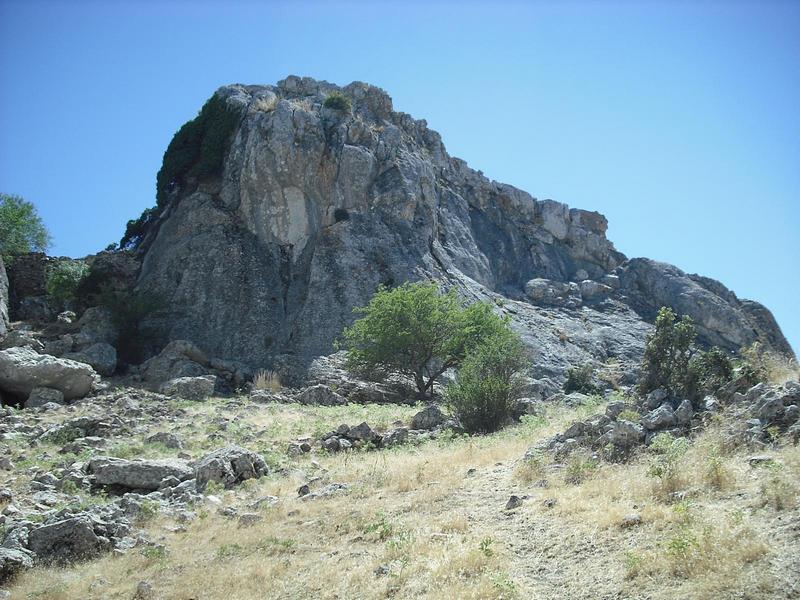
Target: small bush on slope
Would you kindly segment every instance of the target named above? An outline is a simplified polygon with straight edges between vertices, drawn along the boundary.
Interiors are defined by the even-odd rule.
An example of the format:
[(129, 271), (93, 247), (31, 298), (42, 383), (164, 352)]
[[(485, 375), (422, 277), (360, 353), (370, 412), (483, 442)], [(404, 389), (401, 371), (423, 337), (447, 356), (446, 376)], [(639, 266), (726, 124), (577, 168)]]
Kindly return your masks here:
[(595, 394), (599, 393), (599, 387), (592, 382), (594, 371), (590, 364), (586, 364), (582, 366), (570, 368), (567, 372), (567, 379), (564, 385), (564, 392), (568, 394), (574, 392), (578, 392), (589, 395)]
[(498, 335), (485, 341), (472, 352), (464, 362), (458, 373), (456, 382), (448, 386), (445, 395), (446, 402), (463, 427), (470, 433), (483, 433), (497, 431), (510, 419), (515, 401), (518, 397), (517, 377), (524, 367), (525, 363), (522, 343), (517, 336), (509, 331), (504, 335)]
[(327, 96), (324, 103), (324, 107), (348, 112), (351, 110), (351, 102), (349, 98), (340, 92), (333, 92)]

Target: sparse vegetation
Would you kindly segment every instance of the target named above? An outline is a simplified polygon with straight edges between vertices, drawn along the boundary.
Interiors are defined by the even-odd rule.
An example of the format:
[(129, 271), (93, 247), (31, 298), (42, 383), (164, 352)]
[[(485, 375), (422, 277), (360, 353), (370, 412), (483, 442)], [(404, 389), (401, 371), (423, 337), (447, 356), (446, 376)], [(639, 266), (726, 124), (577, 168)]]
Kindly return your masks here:
[(350, 112), (352, 107), (350, 98), (337, 91), (334, 91), (327, 96), (324, 102), (324, 107), (346, 112)]
[[(746, 450), (724, 449), (723, 422), (713, 422), (707, 431), (675, 453), (675, 440), (665, 437), (627, 463), (596, 462), (590, 454), (568, 458), (558, 470), (547, 453), (531, 453), (528, 461), (517, 461), (530, 445), (555, 433), (588, 409), (553, 406), (513, 427), (482, 437), (449, 436), (375, 454), (321, 455), (288, 459), (269, 476), (227, 493), (220, 484), (206, 488), (226, 505), (244, 506), (268, 494), (282, 501), (259, 511), (260, 521), (243, 529), (215, 510), (195, 508), (199, 518), (172, 532), (168, 514), (142, 514), (136, 525), (157, 536), (159, 545), (73, 564), (69, 569), (39, 567), (18, 577), (11, 590), (21, 597), (47, 597), (56, 588), (62, 598), (93, 597), (89, 587), (106, 597), (130, 596), (131, 574), (151, 582), (165, 597), (180, 595), (214, 598), (226, 596), (234, 584), (239, 598), (326, 596), (368, 598), (471, 598), (579, 597), (588, 584), (599, 594), (646, 595), (658, 600), (674, 597), (767, 597), (779, 582), (770, 566), (772, 558), (789, 549), (775, 517), (797, 507), (796, 488), (800, 458), (797, 447), (783, 445), (771, 451), (778, 467), (749, 467)], [(407, 421), (421, 407), (358, 405), (329, 407), (268, 404), (230, 414), (227, 428), (215, 428), (218, 435), (260, 432), (246, 444), (281, 448), (297, 436), (330, 430), (336, 423)], [(181, 405), (187, 424), (182, 430), (189, 453), (219, 446), (221, 439), (209, 440), (205, 428), (230, 410), (223, 398)], [(341, 496), (305, 502), (296, 499), (297, 486), (317, 476), (349, 484), (351, 491)], [(511, 520), (500, 510), (510, 493), (530, 495)], [(664, 495), (661, 480), (668, 471), (680, 477), (675, 496)], [(725, 466), (724, 485), (716, 482), (716, 458)], [(633, 509), (639, 514), (639, 524), (620, 526)], [(660, 464), (661, 476), (647, 477), (654, 462)], [(541, 499), (553, 499), (552, 508), (542, 509)], [(524, 548), (549, 549), (533, 556)], [(590, 412), (602, 411), (602, 404), (593, 403)]]
[(278, 374), (271, 370), (261, 370), (255, 374), (253, 381), (253, 388), (259, 390), (265, 390), (274, 393), (279, 392), (282, 388), (280, 378)]
[(689, 447), (689, 442), (685, 437), (675, 438), (668, 433), (660, 433), (654, 439), (650, 447), (652, 457), (648, 474), (659, 482), (656, 488), (657, 495), (663, 499), (668, 499), (684, 486), (683, 471), (681, 462)]
[(800, 380), (800, 366), (794, 359), (766, 350), (761, 342), (754, 342), (749, 346), (741, 349), (738, 364), (738, 370), (740, 374), (745, 376), (753, 384), (764, 381), (779, 385), (791, 380)]
[(594, 370), (590, 364), (586, 364), (582, 366), (570, 368), (567, 372), (567, 378), (564, 384), (564, 392), (568, 394), (574, 392), (578, 392), (589, 395), (595, 394), (599, 392), (598, 386), (593, 382), (594, 376)]

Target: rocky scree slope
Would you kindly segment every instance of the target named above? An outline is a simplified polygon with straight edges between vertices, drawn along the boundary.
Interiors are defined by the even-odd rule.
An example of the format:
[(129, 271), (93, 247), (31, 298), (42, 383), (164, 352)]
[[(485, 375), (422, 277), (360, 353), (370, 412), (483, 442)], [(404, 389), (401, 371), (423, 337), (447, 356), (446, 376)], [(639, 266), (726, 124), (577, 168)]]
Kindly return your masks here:
[[(493, 299), (534, 352), (534, 377), (562, 378), (567, 367), (587, 362), (623, 364), (632, 375), (640, 360), (646, 334), (657, 309), (664, 304), (694, 318), (702, 343), (734, 350), (757, 340), (784, 354), (793, 354), (768, 309), (754, 302), (740, 300), (720, 283), (646, 258), (627, 260), (605, 236), (608, 221), (599, 213), (575, 209), (551, 200), (541, 201), (514, 187), (490, 180), (447, 153), (439, 135), (424, 122), (394, 110), (391, 98), (381, 89), (358, 81), (342, 88), (322, 81), (291, 76), (273, 85), (228, 85), (214, 95), (239, 117), (225, 149), (220, 176), (200, 180), (194, 176), (177, 177), (158, 193), (164, 199), (142, 237), (137, 289), (164, 297), (171, 311), (162, 328), (170, 339), (191, 340), (210, 356), (278, 370), (287, 382), (301, 375), (314, 357), (331, 353), (334, 340), (353, 319), (352, 308), (366, 303), (379, 284), (392, 285), (408, 280), (432, 279), (472, 300)], [(335, 91), (349, 98), (352, 109), (326, 108), (325, 99)]]

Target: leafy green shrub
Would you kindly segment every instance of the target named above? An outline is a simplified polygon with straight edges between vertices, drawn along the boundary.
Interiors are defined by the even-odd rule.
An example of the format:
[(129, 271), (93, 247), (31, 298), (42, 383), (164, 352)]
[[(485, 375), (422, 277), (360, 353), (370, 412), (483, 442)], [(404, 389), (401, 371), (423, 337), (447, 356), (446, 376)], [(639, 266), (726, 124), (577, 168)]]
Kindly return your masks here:
[(724, 351), (717, 347), (715, 347), (705, 352), (699, 351), (691, 358), (684, 388), (687, 396), (694, 399), (700, 397), (705, 394), (714, 392), (731, 380), (733, 375), (733, 364), (731, 359)]
[(351, 100), (342, 93), (334, 91), (325, 98), (324, 107), (348, 112), (352, 109)]
[(684, 481), (682, 473), (682, 460), (689, 447), (689, 442), (684, 438), (674, 438), (670, 433), (660, 433), (654, 439), (649, 449), (653, 454), (648, 472), (649, 476), (657, 479), (659, 483), (658, 492), (662, 495), (668, 497), (680, 489)]
[(594, 370), (590, 364), (586, 364), (582, 366), (570, 368), (567, 372), (567, 379), (563, 388), (565, 393), (579, 392), (585, 394), (590, 395), (599, 393), (599, 387), (593, 383)]
[(498, 430), (510, 419), (518, 392), (517, 376), (523, 368), (525, 363), (522, 343), (517, 335), (509, 331), (487, 338), (468, 355), (458, 372), (456, 382), (447, 387), (445, 394), (445, 401), (464, 429), (470, 433), (486, 433)]
[(696, 336), (695, 328), (691, 318), (685, 315), (679, 320), (674, 312), (669, 307), (661, 307), (656, 318), (654, 331), (649, 335), (646, 344), (642, 368), (642, 377), (639, 383), (639, 392), (644, 395), (658, 388), (664, 388), (673, 394), (686, 395), (687, 383), (691, 383), (690, 361), (692, 346)]
[(228, 141), (239, 121), (239, 114), (229, 106), (225, 99), (214, 94), (202, 107), (197, 117), (183, 125), (173, 137), (164, 155), (162, 166), (157, 175), (157, 205), (160, 209), (165, 205), (170, 190), (173, 184), (184, 185), (189, 177), (205, 179), (218, 175), (222, 168)]
[(10, 263), (13, 256), (30, 252), (45, 252), (49, 246), (51, 239), (34, 205), (18, 196), (0, 193), (0, 255), (6, 263)]
[(59, 261), (48, 269), (46, 276), (46, 290), (48, 295), (63, 303), (75, 299), (77, 291), (82, 282), (89, 273), (89, 268), (87, 264), (81, 261)]
[(509, 331), (507, 321), (494, 314), (488, 303), (475, 303), (462, 309), (453, 293), (441, 294), (435, 283), (406, 283), (392, 290), (381, 287), (366, 306), (353, 311), (365, 315), (343, 332), (343, 344), (347, 350), (346, 367), (353, 372), (375, 376), (391, 373), (398, 373), (412, 377), (421, 396), (431, 394), (435, 380), (447, 370), (459, 366), (469, 352), (485, 340)]

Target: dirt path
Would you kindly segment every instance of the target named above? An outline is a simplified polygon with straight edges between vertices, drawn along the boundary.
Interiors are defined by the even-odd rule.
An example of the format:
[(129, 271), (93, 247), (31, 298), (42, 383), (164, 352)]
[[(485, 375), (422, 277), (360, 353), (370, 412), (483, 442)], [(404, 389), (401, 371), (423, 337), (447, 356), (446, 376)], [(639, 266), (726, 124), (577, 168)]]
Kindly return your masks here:
[[(524, 486), (513, 478), (513, 464), (506, 462), (483, 469), (470, 476), (452, 498), (453, 507), (466, 515), (470, 522), (481, 529), (498, 544), (506, 548), (510, 558), (507, 570), (512, 580), (518, 584), (521, 597), (543, 599), (581, 599), (604, 600), (635, 598), (645, 600), (653, 597), (629, 589), (624, 580), (624, 548), (619, 548), (619, 539), (615, 539), (607, 532), (578, 527), (559, 516), (545, 504), (550, 497), (546, 488)], [(505, 510), (506, 503), (512, 494), (524, 497), (522, 505), (515, 510)]]

